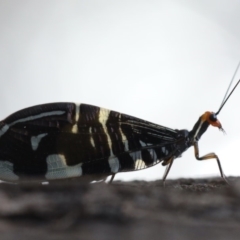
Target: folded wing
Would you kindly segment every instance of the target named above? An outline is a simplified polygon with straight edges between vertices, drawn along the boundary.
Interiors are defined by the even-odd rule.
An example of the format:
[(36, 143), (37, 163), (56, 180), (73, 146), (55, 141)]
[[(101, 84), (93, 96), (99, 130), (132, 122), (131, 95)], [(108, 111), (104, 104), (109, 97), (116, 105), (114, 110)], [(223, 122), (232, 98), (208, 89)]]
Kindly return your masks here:
[(51, 179), (68, 178), (91, 174), (111, 174), (124, 171), (134, 171), (152, 166), (167, 158), (173, 154), (178, 136), (178, 131), (158, 125), (124, 114), (91, 105), (70, 103), (50, 103), (27, 108), (19, 111), (11, 115), (4, 120), (0, 122), (0, 179), (4, 180), (13, 181), (26, 177), (42, 177), (51, 180)]

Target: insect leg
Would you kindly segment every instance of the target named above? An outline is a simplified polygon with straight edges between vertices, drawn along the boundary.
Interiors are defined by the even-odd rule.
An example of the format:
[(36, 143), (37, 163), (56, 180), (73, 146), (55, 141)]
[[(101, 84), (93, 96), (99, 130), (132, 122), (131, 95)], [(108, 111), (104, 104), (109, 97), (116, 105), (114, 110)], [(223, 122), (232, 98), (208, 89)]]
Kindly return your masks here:
[(198, 142), (195, 142), (194, 145), (194, 150), (195, 156), (197, 160), (201, 160), (216, 159), (220, 172), (221, 176), (225, 181), (225, 182), (229, 184), (226, 177), (223, 172), (220, 161), (218, 157), (215, 153), (209, 153), (201, 157), (199, 157), (199, 151)]
[(166, 166), (162, 181), (163, 181), (163, 187), (165, 187), (165, 181), (170, 170), (173, 163), (174, 157), (175, 156), (171, 157), (168, 161), (170, 163)]
[(109, 184), (111, 184), (116, 174), (112, 174), (111, 177), (110, 182), (109, 180)]

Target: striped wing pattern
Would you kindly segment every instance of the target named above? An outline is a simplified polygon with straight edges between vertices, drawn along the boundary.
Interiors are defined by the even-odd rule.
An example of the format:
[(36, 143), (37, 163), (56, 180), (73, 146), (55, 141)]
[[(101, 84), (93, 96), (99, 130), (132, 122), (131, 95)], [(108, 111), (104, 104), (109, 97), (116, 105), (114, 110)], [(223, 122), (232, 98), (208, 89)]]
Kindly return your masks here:
[(176, 148), (176, 142), (179, 136), (179, 131), (171, 129), (158, 125), (124, 114), (91, 105), (70, 103), (50, 103), (27, 108), (19, 111), (11, 115), (4, 120), (0, 122), (0, 180), (15, 181), (23, 179), (27, 177), (37, 177), (48, 180), (66, 178), (78, 177), (83, 175), (96, 174), (110, 175), (118, 172), (139, 170), (145, 168), (150, 167), (172, 156)]

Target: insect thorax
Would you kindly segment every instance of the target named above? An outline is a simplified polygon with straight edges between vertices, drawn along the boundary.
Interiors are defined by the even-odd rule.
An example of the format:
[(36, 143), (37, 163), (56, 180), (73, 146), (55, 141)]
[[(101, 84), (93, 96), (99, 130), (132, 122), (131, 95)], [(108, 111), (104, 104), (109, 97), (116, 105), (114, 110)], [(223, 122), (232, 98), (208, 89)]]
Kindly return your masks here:
[(176, 156), (179, 156), (180, 155), (185, 151), (191, 146), (192, 146), (192, 142), (190, 136), (189, 137), (190, 133), (188, 130), (184, 129), (180, 130), (179, 131), (179, 135), (178, 137), (179, 141), (177, 145), (176, 146), (177, 149)]
[(201, 116), (195, 124), (193, 128), (189, 133), (189, 137), (191, 142), (198, 141), (205, 132), (209, 126), (209, 123), (207, 121), (203, 122), (201, 120)]

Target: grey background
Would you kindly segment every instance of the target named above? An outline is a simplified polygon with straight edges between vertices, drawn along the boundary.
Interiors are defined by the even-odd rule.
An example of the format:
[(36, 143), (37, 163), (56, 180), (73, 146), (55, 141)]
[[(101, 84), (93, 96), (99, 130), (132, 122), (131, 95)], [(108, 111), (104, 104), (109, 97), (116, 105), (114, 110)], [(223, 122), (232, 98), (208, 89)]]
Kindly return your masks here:
[[(240, 58), (240, 19), (239, 15), (240, 1), (210, 0), (155, 1), (151, 0), (126, 1), (118, 0), (111, 1), (55, 0), (46, 1), (34, 0), (12, 0), (4, 1), (0, 0), (0, 101), (1, 105), (0, 118), (2, 119), (14, 112), (25, 107), (48, 102), (71, 101), (93, 104), (125, 113), (173, 128), (192, 128), (199, 116), (207, 110), (217, 111)], [(218, 117), (228, 135), (223, 134), (215, 128), (209, 128), (200, 141), (200, 155), (214, 151), (219, 155), (226, 175), (240, 175), (240, 158), (239, 154), (240, 142), (240, 90), (238, 88)], [(192, 147), (181, 158), (176, 160), (168, 178), (218, 176), (219, 172), (215, 161), (196, 162)], [(165, 168), (160, 165), (134, 173), (117, 174), (116, 180), (144, 179), (149, 180), (161, 178)], [(240, 78), (239, 70), (236, 80)]]

